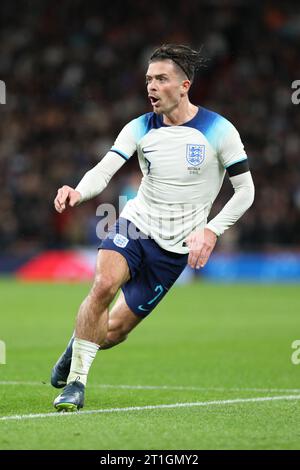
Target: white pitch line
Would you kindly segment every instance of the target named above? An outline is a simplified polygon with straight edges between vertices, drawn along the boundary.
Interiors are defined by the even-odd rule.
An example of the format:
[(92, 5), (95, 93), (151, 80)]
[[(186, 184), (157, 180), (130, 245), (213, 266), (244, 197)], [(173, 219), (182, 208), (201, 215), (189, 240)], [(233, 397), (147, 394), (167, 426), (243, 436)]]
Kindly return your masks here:
[[(117, 384), (91, 384), (88, 388), (100, 388), (127, 389), (138, 390), (136, 389), (145, 390), (163, 390), (186, 391), (205, 391), (228, 392), (251, 392), (274, 393), (300, 393), (300, 389), (260, 388), (244, 388), (208, 387), (186, 386), (158, 385), (139, 385)], [(0, 385), (43, 386), (50, 386), (50, 384), (45, 382), (7, 381), (0, 381)]]
[(119, 385), (101, 384), (96, 385), (90, 385), (90, 387), (99, 388), (106, 388), (129, 389), (156, 390), (193, 391), (200, 391), (235, 392), (242, 392), (246, 391), (255, 392), (262, 392), (266, 393), (270, 392), (279, 393), (300, 393), (300, 389), (275, 389), (253, 388), (237, 388), (215, 387), (208, 387), (186, 386), (174, 386), (164, 385), (160, 386), (142, 385), (125, 385), (121, 384)]
[(24, 381), (0, 381), (0, 385), (19, 385), (24, 386), (22, 385), (31, 386), (38, 386), (51, 385), (43, 382)]
[(81, 411), (74, 413), (43, 413), (23, 415), (13, 415), (0, 417), (0, 421), (33, 419), (40, 418), (74, 416), (80, 416), (93, 414), (126, 412), (137, 411), (145, 411), (163, 409), (188, 408), (191, 407), (207, 407), (217, 405), (243, 404), (244, 403), (253, 403), (270, 401), (289, 400), (300, 400), (300, 395), (292, 395), (288, 396), (261, 397), (251, 398), (243, 398), (224, 400), (218, 400), (202, 402), (181, 403), (139, 406), (135, 407), (113, 408)]

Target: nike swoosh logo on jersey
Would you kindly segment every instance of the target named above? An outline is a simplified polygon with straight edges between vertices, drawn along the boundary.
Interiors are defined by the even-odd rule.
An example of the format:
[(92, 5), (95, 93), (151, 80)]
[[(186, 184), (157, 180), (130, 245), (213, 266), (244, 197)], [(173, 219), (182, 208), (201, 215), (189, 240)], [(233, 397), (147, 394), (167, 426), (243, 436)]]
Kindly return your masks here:
[(142, 149), (142, 150), (144, 154), (147, 153), (151, 153), (157, 151), (156, 149), (150, 150), (146, 150)]

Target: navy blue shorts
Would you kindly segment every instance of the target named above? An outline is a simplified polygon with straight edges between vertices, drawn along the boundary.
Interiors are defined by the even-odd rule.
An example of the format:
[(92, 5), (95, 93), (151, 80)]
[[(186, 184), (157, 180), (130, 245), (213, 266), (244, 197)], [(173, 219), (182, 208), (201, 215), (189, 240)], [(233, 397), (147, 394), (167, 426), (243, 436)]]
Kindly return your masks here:
[(123, 218), (119, 218), (113, 227), (112, 226), (107, 236), (100, 245), (100, 249), (112, 250), (118, 252), (126, 258), (129, 267), (131, 278), (121, 287), (125, 297), (127, 304), (132, 311), (139, 316), (145, 317), (155, 308), (175, 282), (182, 272), (187, 263), (188, 255), (174, 253), (164, 250), (152, 239), (147, 237), (131, 222)]

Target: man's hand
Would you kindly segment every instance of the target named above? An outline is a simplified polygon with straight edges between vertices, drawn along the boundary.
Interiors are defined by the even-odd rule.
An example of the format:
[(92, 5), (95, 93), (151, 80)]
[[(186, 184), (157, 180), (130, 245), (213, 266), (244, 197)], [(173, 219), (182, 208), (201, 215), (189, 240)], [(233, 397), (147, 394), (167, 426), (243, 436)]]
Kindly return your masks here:
[(203, 268), (209, 259), (210, 255), (213, 250), (216, 243), (217, 237), (215, 233), (206, 227), (204, 230), (195, 231), (190, 234), (187, 238), (186, 243), (189, 248), (188, 264), (193, 268), (199, 269), (200, 267)]
[(54, 205), (57, 212), (61, 213), (65, 210), (67, 206), (73, 207), (79, 203), (81, 198), (81, 193), (68, 186), (64, 185), (64, 186), (58, 189), (56, 197), (54, 201)]

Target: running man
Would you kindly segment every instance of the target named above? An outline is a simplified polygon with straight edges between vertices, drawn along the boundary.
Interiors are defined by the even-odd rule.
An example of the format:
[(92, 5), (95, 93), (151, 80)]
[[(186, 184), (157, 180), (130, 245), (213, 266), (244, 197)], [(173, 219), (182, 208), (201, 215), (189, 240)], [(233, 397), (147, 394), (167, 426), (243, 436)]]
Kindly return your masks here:
[[(52, 370), (51, 382), (54, 387), (66, 387), (54, 402), (57, 411), (76, 411), (83, 407), (85, 387), (89, 370), (98, 350), (111, 348), (125, 340), (127, 336), (157, 305), (171, 288), (187, 264), (193, 268), (199, 269), (205, 266), (216, 243), (217, 237), (236, 222), (252, 204), (254, 197), (254, 187), (245, 151), (238, 132), (229, 121), (217, 113), (191, 103), (189, 99), (189, 92), (196, 70), (204, 63), (200, 53), (185, 45), (162, 45), (151, 54), (146, 75), (147, 94), (154, 110), (129, 122), (121, 131), (111, 149), (95, 167), (86, 173), (75, 189), (65, 185), (59, 189), (54, 202), (56, 210), (61, 214), (68, 206), (73, 207), (100, 194), (107, 185), (112, 177), (133, 154), (137, 153), (143, 177), (137, 196), (128, 201), (120, 216), (99, 249), (94, 282), (88, 295), (79, 308), (74, 335)], [(212, 205), (219, 192), (226, 172), (229, 176), (234, 192), (219, 214), (207, 223)], [(110, 312), (108, 308), (121, 287), (117, 300)]]

